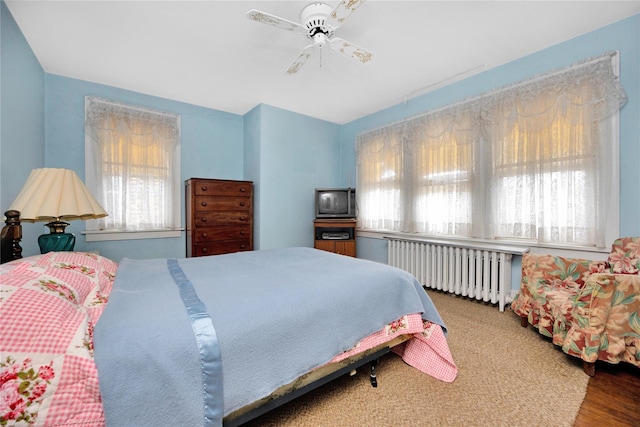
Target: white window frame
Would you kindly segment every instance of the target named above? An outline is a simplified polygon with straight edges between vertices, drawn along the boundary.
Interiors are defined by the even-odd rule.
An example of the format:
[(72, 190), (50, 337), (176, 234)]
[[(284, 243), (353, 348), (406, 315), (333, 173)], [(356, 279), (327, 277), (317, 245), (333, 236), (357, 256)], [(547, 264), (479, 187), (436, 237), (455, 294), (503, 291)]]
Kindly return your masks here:
[[(173, 162), (172, 167), (175, 171), (173, 185), (173, 197), (177, 202), (173, 204), (173, 213), (174, 223), (172, 227), (163, 229), (153, 230), (132, 231), (128, 230), (100, 230), (98, 220), (89, 220), (85, 221), (85, 229), (82, 233), (85, 237), (87, 242), (165, 238), (177, 238), (181, 236), (184, 229), (181, 225), (182, 219), (181, 215), (182, 211), (181, 204), (182, 187), (181, 174), (181, 138), (179, 137), (173, 155)], [(90, 169), (95, 162), (95, 145), (92, 139), (85, 132), (85, 183), (87, 187), (93, 194), (97, 194), (96, 190), (97, 186), (95, 175), (96, 171)], [(178, 114), (177, 121), (178, 130), (181, 136), (181, 118)], [(126, 104), (131, 107), (138, 109), (146, 109), (136, 105)], [(85, 119), (86, 121), (87, 107), (88, 103), (85, 101)], [(106, 99), (100, 101), (109, 102)], [(151, 111), (155, 110), (147, 109)]]

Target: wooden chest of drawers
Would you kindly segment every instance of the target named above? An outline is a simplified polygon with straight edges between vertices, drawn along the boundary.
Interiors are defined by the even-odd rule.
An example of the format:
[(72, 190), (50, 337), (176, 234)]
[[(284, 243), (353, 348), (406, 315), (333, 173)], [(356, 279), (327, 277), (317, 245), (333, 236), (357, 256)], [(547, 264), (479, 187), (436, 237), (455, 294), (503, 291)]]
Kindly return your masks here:
[(192, 178), (185, 181), (186, 230), (186, 257), (195, 257), (253, 250), (253, 183), (249, 181), (242, 181)]

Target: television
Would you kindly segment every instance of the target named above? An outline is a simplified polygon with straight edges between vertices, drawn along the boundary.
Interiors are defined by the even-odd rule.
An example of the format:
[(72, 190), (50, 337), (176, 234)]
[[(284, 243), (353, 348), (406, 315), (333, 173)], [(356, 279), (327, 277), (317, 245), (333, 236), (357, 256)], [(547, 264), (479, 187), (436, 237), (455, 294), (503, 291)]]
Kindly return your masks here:
[(315, 188), (316, 218), (356, 218), (356, 190), (353, 188)]

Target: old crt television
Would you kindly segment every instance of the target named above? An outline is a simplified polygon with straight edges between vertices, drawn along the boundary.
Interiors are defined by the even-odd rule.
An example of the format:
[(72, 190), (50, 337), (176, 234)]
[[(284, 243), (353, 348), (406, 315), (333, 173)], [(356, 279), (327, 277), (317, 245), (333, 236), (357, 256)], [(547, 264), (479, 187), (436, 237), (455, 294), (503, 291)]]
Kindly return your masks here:
[(356, 218), (356, 194), (354, 188), (315, 188), (316, 218)]

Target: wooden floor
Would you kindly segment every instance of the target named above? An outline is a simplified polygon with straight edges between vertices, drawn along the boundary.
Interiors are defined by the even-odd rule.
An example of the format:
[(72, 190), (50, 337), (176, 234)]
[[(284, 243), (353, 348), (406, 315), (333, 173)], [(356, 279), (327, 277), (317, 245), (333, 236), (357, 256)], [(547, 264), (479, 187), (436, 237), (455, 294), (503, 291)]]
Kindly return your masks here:
[(613, 365), (606, 363), (597, 363), (596, 368), (596, 375), (589, 379), (586, 395), (573, 427), (602, 427), (606, 426), (627, 427), (640, 427), (640, 368), (624, 363)]

